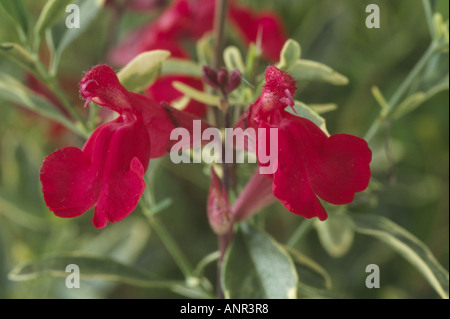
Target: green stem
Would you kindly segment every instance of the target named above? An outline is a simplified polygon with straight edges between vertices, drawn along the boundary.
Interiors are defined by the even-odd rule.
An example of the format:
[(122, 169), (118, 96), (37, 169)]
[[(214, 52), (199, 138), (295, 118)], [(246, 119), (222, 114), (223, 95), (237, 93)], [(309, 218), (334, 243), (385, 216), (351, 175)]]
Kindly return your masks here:
[(287, 242), (286, 245), (290, 247), (294, 247), (310, 228), (312, 226), (313, 220), (311, 219), (305, 219), (297, 228), (293, 234)]
[(376, 134), (398, 105), (402, 97), (403, 97), (413, 81), (423, 69), (435, 52), (438, 47), (437, 43), (433, 41), (430, 45), (427, 50), (416, 64), (414, 67), (398, 88), (388, 103), (384, 114), (379, 116), (372, 124), (364, 138), (368, 143)]
[[(199, 288), (204, 296), (208, 298), (212, 298), (210, 291), (211, 290), (210, 285), (206, 278), (201, 277), (201, 272), (204, 266), (211, 259), (209, 258), (201, 262), (197, 268), (193, 268), (182, 251), (161, 221), (156, 216), (160, 205), (156, 205), (150, 188), (144, 192), (143, 197), (140, 203), (143, 212), (149, 223), (151, 228), (155, 231), (169, 253), (185, 277), (185, 281), (183, 285), (177, 285), (183, 290), (195, 286)], [(146, 176), (147, 184), (151, 187), (156, 168), (161, 164), (161, 159), (154, 159), (151, 172)], [(171, 287), (172, 291), (177, 292), (175, 287)]]
[(192, 278), (194, 277), (193, 273), (194, 273), (193, 269), (189, 263), (187, 259), (178, 246), (173, 238), (162, 223), (156, 218), (150, 214), (146, 214), (149, 222), (152, 228), (158, 235), (161, 240), (184, 275), (186, 279)]
[(429, 31), (432, 39), (435, 39), (436, 36), (434, 27), (433, 22), (433, 13), (430, 5), (430, 1), (428, 0), (422, 0), (423, 8), (424, 6), (425, 15)]
[(36, 66), (38, 71), (37, 75), (41, 82), (45, 84), (50, 91), (59, 99), (62, 105), (67, 112), (80, 126), (79, 134), (86, 138), (89, 136), (89, 131), (85, 122), (69, 100), (67, 98), (57, 82), (55, 77), (51, 76), (48, 71), (39, 59), (38, 56), (35, 56)]
[[(187, 279), (194, 277), (194, 271), (192, 267), (185, 256), (180, 249), (173, 238), (162, 223), (157, 219), (152, 211), (152, 207), (154, 207), (154, 200), (151, 192), (148, 190), (144, 192), (144, 197), (142, 202), (141, 200), (141, 206), (146, 217), (152, 229), (156, 232), (170, 254), (179, 268)], [(151, 185), (150, 181), (148, 185)]]

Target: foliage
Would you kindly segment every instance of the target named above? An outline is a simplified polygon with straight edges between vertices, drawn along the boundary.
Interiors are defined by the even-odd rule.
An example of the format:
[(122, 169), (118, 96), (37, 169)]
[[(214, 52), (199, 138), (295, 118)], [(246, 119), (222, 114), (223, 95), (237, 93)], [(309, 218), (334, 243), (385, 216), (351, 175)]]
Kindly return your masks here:
[[(39, 170), (46, 155), (63, 146), (81, 146), (102, 118), (96, 105), (83, 110), (77, 83), (92, 65), (106, 62), (108, 52), (118, 36), (157, 17), (159, 12), (123, 11), (119, 24), (117, 13), (102, 1), (79, 0), (81, 26), (79, 30), (65, 28), (65, 1), (0, 1), (0, 43), (0, 219), (0, 298), (215, 298), (217, 281), (221, 284), (225, 298), (448, 298), (448, 144), (448, 1), (413, 3), (403, 1), (380, 3), (381, 29), (368, 29), (364, 24), (365, 4), (346, 1), (257, 1), (242, 1), (256, 10), (260, 7), (270, 8), (283, 18), (290, 37), (274, 65), (295, 77), (298, 88), (293, 109), (301, 116), (310, 119), (326, 133), (349, 133), (365, 138), (373, 151), (372, 178), (368, 188), (356, 196), (353, 203), (342, 206), (325, 204), (329, 217), (326, 221), (308, 220), (290, 213), (277, 201), (249, 219), (235, 225), (233, 238), (225, 253), (218, 251), (216, 234), (209, 228), (206, 209), (210, 169), (206, 164), (173, 164), (167, 156), (151, 161), (146, 177), (147, 188), (135, 212), (125, 220), (101, 230), (93, 229), (88, 213), (75, 219), (59, 219), (49, 212), (42, 197)], [(214, 48), (206, 35), (188, 47), (195, 59), (178, 59), (161, 50), (143, 53), (118, 71), (119, 80), (130, 91), (141, 92), (159, 77), (176, 73), (196, 77), (201, 77), (203, 64), (212, 60)], [(237, 69), (243, 74), (243, 83), (227, 97), (235, 111), (234, 118), (260, 95), (268, 62), (261, 57), (257, 44), (246, 45), (236, 40), (235, 30), (229, 27), (223, 59), (228, 71)], [(172, 85), (184, 95), (172, 104), (181, 108), (190, 99), (209, 104), (211, 109), (221, 110), (223, 97), (210, 89), (200, 90), (179, 81)], [(65, 265), (78, 264), (81, 270), (81, 289), (67, 289), (64, 284)], [(369, 289), (365, 287), (366, 265), (375, 263), (381, 268), (381, 289)], [(230, 191), (230, 199), (235, 200), (257, 166), (243, 163), (237, 169), (239, 180), (236, 193)], [(39, 92), (29, 82), (30, 74), (46, 87)], [(213, 265), (219, 261), (221, 273)]]

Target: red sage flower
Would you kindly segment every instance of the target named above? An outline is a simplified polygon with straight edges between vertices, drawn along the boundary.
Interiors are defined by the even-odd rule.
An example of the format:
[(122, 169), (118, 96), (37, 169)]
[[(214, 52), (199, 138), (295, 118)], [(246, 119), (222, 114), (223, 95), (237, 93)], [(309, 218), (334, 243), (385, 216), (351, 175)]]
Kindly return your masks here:
[[(327, 202), (338, 205), (352, 202), (356, 192), (360, 192), (367, 188), (371, 176), (370, 165), (372, 154), (366, 141), (358, 137), (346, 134), (336, 134), (328, 136), (316, 125), (311, 121), (305, 118), (293, 115), (285, 110), (287, 106), (294, 107), (293, 97), (296, 90), (295, 82), (291, 76), (273, 66), (269, 66), (265, 73), (266, 83), (259, 98), (250, 107), (238, 125), (243, 126), (245, 122), (252, 128), (278, 128), (278, 167), (272, 175), (265, 175), (272, 179), (272, 188), (274, 196), (291, 212), (308, 218), (317, 217), (321, 220), (327, 219), (327, 214), (320, 202), (319, 198)], [(240, 212), (236, 219), (240, 220), (251, 212)], [(270, 143), (270, 138), (266, 138), (266, 142)]]
[(78, 216), (95, 206), (93, 221), (95, 227), (102, 228), (109, 222), (117, 222), (129, 215), (136, 207), (145, 187), (145, 183), (143, 177), (148, 167), (150, 158), (160, 157), (166, 154), (174, 141), (170, 141), (170, 132), (177, 126), (183, 126), (190, 130), (192, 129), (192, 121), (195, 117), (177, 110), (166, 104), (160, 104), (144, 96), (127, 91), (120, 83), (113, 69), (105, 65), (100, 65), (87, 72), (80, 83), (80, 93), (87, 103), (91, 100), (100, 106), (104, 106), (119, 113), (119, 118), (98, 127), (92, 134), (82, 149), (67, 147), (58, 150), (47, 156), (41, 169), (40, 176), (45, 201), (50, 210), (58, 217), (73, 217)]

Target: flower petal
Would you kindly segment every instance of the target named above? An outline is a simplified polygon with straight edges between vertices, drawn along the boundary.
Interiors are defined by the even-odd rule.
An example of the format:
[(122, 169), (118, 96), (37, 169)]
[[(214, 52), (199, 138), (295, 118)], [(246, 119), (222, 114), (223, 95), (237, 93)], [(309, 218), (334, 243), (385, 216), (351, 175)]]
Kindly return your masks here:
[(250, 107), (249, 113), (244, 113), (248, 126), (256, 128), (261, 122), (274, 123), (278, 122), (280, 118), (278, 115), (275, 119), (274, 115), (282, 114), (287, 105), (293, 104), (293, 99), (296, 89), (296, 82), (288, 73), (284, 72), (273, 66), (266, 67), (265, 76), (266, 82), (258, 99)]
[(121, 114), (126, 111), (130, 112), (133, 111), (133, 106), (128, 97), (128, 92), (120, 83), (114, 70), (110, 67), (106, 65), (98, 65), (87, 72), (80, 82), (80, 93), (83, 98), (90, 99), (98, 105), (107, 107)]
[(170, 137), (170, 133), (175, 127), (188, 125), (187, 129), (191, 132), (192, 121), (197, 118), (190, 114), (171, 108), (170, 110), (154, 100), (142, 95), (127, 91), (119, 82), (113, 69), (106, 65), (98, 65), (88, 72), (84, 77), (80, 84), (81, 90), (81, 95), (86, 98), (90, 98), (96, 103), (109, 108), (120, 113), (123, 117), (141, 118), (151, 137), (151, 157), (154, 158), (163, 156), (168, 153), (168, 150), (171, 144)]
[(279, 165), (277, 170), (274, 174), (273, 183), (273, 193), (289, 211), (307, 218), (317, 217), (321, 220), (327, 219), (327, 213), (316, 196), (309, 182), (309, 176), (307, 170), (303, 161), (304, 157), (303, 150), (297, 146), (298, 142), (288, 129), (280, 128), (278, 132), (279, 141), (278, 160)]
[(278, 61), (283, 46), (287, 39), (286, 33), (283, 24), (277, 15), (269, 11), (254, 13), (248, 8), (242, 7), (230, 6), (230, 18), (237, 27), (247, 44), (251, 42), (256, 43), (260, 35), (261, 49), (265, 57), (273, 61)]
[(93, 221), (95, 226), (99, 228), (106, 226), (107, 222), (116, 222), (121, 220), (127, 216), (135, 209), (140, 198), (145, 188), (145, 184), (143, 176), (148, 166), (150, 155), (150, 139), (147, 130), (140, 120), (130, 123), (122, 123), (121, 127), (117, 129), (111, 139), (107, 153), (103, 155), (103, 160), (106, 162), (104, 170), (100, 195), (97, 204)]
[[(328, 202), (334, 204), (347, 204), (353, 201), (355, 193), (362, 191), (367, 188), (371, 175), (369, 162), (370, 163), (372, 155), (366, 141), (355, 136), (344, 134), (336, 134), (328, 137), (319, 158), (315, 159), (320, 166), (320, 169), (309, 172), (311, 186), (319, 197)], [(311, 161), (315, 160), (311, 157)]]
[(96, 129), (91, 137), (88, 141), (83, 151), (74, 147), (66, 147), (52, 153), (45, 159), (40, 172), (40, 177), (43, 188), (43, 193), (45, 201), (50, 210), (56, 215), (60, 217), (74, 217), (80, 215), (95, 205), (98, 199), (100, 193), (103, 170), (105, 164), (102, 159), (102, 155), (107, 153), (110, 139), (116, 127), (116, 123), (107, 123)]
[(294, 174), (295, 170), (305, 170), (305, 177), (313, 192), (322, 199), (333, 204), (347, 204), (352, 201), (356, 192), (363, 191), (368, 185), (371, 175), (370, 170), (371, 152), (366, 141), (355, 136), (344, 134), (336, 134), (329, 137), (318, 127), (312, 122), (307, 119), (285, 113), (280, 124), (284, 137), (279, 138), (279, 143), (286, 143), (286, 131), (291, 139), (291, 154), (279, 155), (279, 160), (285, 163), (291, 161), (285, 156), (292, 157), (295, 153), (298, 163), (292, 163), (291, 170)]
[(108, 221), (114, 222), (122, 219), (134, 210), (145, 187), (143, 175), (148, 166), (150, 154), (150, 139), (147, 130), (140, 119), (129, 122), (120, 116), (117, 120), (105, 124), (96, 129), (84, 146), (83, 150), (73, 147), (67, 147), (50, 154), (44, 161), (41, 171), (41, 179), (45, 201), (50, 210), (60, 217), (74, 217), (82, 214), (97, 204), (94, 220), (94, 225), (99, 228), (105, 226)]

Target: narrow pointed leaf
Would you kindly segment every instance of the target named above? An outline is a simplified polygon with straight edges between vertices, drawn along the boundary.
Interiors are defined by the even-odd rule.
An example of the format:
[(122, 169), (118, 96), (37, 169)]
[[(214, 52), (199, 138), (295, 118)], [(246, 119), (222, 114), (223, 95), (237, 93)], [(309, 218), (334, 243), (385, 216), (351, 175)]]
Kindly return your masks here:
[(200, 65), (194, 62), (189, 60), (173, 58), (169, 58), (162, 63), (161, 75), (174, 74), (192, 76), (202, 78), (202, 69)]
[(72, 253), (50, 255), (17, 266), (9, 273), (8, 278), (14, 281), (32, 280), (44, 276), (49, 276), (66, 278), (70, 273), (66, 273), (66, 267), (71, 264), (78, 265), (80, 272), (80, 279), (85, 279), (109, 281), (128, 284), (143, 287), (170, 287), (178, 282), (167, 282), (155, 281), (153, 276), (138, 268), (121, 263), (109, 258), (89, 255), (90, 254), (72, 252)]
[(138, 92), (142, 91), (149, 86), (156, 80), (160, 73), (162, 62), (170, 56), (170, 52), (165, 50), (155, 50), (141, 53), (137, 56), (118, 72), (117, 76), (122, 84), (126, 88), (131, 91)]
[(440, 296), (447, 299), (449, 298), (449, 272), (443, 268), (426, 245), (413, 235), (401, 227), (390, 220), (381, 216), (371, 215), (348, 215), (351, 219), (354, 228), (356, 232), (372, 236), (384, 242), (400, 254), (412, 264), (421, 273)]
[(16, 43), (0, 43), (0, 53), (17, 63), (22, 67), (31, 72), (36, 74), (37, 72), (35, 61), (29, 52), (20, 45)]
[(38, 44), (39, 44), (44, 35), (46, 30), (51, 27), (61, 19), (64, 15), (66, 7), (72, 2), (69, 0), (49, 0), (45, 5), (42, 10), (36, 23), (34, 29), (34, 34)]
[(310, 288), (327, 290), (331, 288), (332, 285), (330, 276), (325, 269), (316, 262), (295, 249), (286, 246), (284, 247), (291, 257), (293, 261), (297, 271), (299, 275), (299, 294), (303, 290)]
[(171, 84), (176, 88), (176, 89), (190, 98), (191, 98), (197, 101), (207, 104), (207, 105), (218, 106), (220, 102), (220, 98), (216, 96), (203, 92), (181, 82), (176, 81)]
[(327, 130), (326, 125), (325, 119), (307, 105), (299, 101), (294, 101), (295, 103), (293, 107), (295, 110), (295, 112), (289, 107), (286, 108), (286, 111), (297, 116), (303, 117), (311, 121), (317, 125), (319, 127), (328, 135), (330, 135)]
[(50, 102), (46, 99), (30, 90), (17, 80), (6, 74), (0, 74), (0, 98), (12, 103), (20, 105), (43, 116), (55, 121), (65, 126), (81, 136), (87, 137), (85, 132), (78, 127), (66, 117)]
[(11, 19), (21, 31), (23, 35), (27, 34), (29, 26), (29, 22), (27, 12), (23, 0), (0, 0), (0, 5)]
[(331, 103), (326, 103), (324, 104), (310, 104), (308, 105), (310, 109), (311, 109), (318, 114), (322, 114), (336, 110), (338, 108), (337, 104)]
[(53, 44), (55, 48), (55, 52), (54, 63), (53, 69), (56, 69), (60, 59), (61, 55), (66, 48), (82, 34), (86, 31), (97, 16), (100, 12), (104, 5), (105, 0), (81, 0), (76, 3), (80, 9), (80, 28), (67, 28), (65, 21), (62, 21), (54, 27), (51, 34), (53, 39)]
[(234, 70), (238, 69), (241, 73), (245, 73), (245, 65), (241, 54), (238, 48), (234, 46), (230, 46), (224, 49), (224, 61), (226, 66), (228, 70)]
[(420, 106), (427, 100), (434, 96), (436, 94), (442, 91), (449, 89), (449, 79), (448, 74), (444, 79), (444, 80), (429, 89), (425, 92), (417, 92), (413, 94), (408, 97), (396, 107), (391, 116), (395, 119), (399, 118), (413, 111)]
[(328, 66), (324, 64), (314, 61), (303, 59), (298, 59), (295, 63), (290, 69), (291, 75), (298, 81), (313, 81), (326, 82), (335, 85), (346, 85), (348, 82), (348, 78), (334, 70)]
[(316, 220), (314, 224), (318, 234), (321, 243), (323, 247), (331, 257), (338, 258), (344, 256), (352, 246), (354, 235), (354, 231), (348, 216), (342, 213), (335, 212), (334, 214), (330, 214), (327, 220), (323, 221)]

